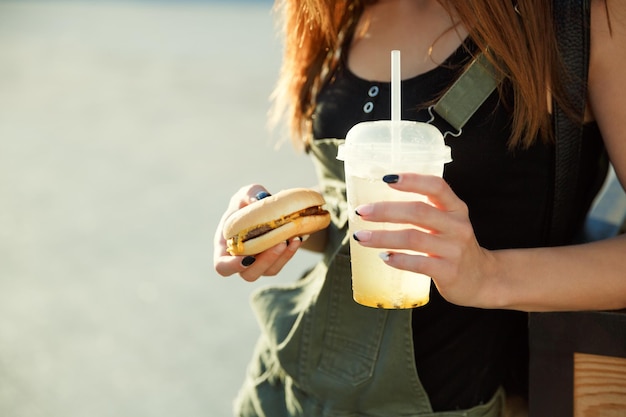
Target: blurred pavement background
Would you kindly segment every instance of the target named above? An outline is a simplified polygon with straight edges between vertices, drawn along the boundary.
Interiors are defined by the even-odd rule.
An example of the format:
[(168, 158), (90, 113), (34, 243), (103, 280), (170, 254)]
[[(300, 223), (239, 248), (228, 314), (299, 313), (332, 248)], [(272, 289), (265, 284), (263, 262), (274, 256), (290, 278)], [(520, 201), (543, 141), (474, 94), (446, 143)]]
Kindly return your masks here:
[(281, 47), (275, 32), (270, 2), (65, 1), (20, 1), (0, 1), (0, 296), (0, 417), (91, 417), (228, 416), (258, 332), (248, 301), (252, 289), (270, 282), (291, 280), (317, 258), (302, 252), (282, 276), (249, 285), (237, 277), (221, 278), (212, 271), (212, 235), (231, 194), (245, 183), (262, 182), (272, 190), (315, 184), (309, 160), (286, 145), (274, 151), (275, 138), (265, 128), (268, 98), (277, 75)]

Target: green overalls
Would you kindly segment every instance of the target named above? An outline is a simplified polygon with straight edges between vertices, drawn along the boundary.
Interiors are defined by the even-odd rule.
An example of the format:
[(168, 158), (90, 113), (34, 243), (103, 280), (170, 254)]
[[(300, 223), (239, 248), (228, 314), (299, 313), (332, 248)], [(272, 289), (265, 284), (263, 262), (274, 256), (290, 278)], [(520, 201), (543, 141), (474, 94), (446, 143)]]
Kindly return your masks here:
[(343, 163), (336, 159), (337, 147), (342, 141), (336, 139), (314, 140), (311, 149), (320, 183), (332, 220), (329, 230), (330, 242), (322, 260), (304, 277), (290, 285), (265, 288), (253, 294), (252, 304), (262, 329), (246, 379), (236, 403), (236, 415), (272, 417), (298, 416), (351, 417), (361, 416), (384, 417), (411, 416), (466, 417), (498, 417), (503, 415), (504, 393), (500, 389), (491, 401), (470, 410), (434, 413), (427, 395), (416, 373), (411, 322), (411, 310), (385, 310), (361, 306), (352, 300), (349, 250), (347, 232), (347, 215)]

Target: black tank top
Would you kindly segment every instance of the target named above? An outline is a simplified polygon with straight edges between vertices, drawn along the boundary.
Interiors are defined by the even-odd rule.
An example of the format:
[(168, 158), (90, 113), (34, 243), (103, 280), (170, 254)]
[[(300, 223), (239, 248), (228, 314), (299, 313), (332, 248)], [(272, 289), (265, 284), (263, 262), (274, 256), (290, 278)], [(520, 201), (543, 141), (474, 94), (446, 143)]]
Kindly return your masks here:
[[(494, 92), (468, 122), (459, 137), (446, 136), (446, 142), (451, 148), (453, 161), (445, 166), (444, 177), (458, 196), (468, 205), (471, 221), (480, 244), (487, 249), (538, 247), (545, 245), (552, 198), (553, 168), (553, 147), (539, 140), (528, 149), (509, 150), (507, 143), (511, 130), (512, 111), (502, 104), (498, 93)], [(525, 394), (527, 387), (527, 315), (520, 312), (466, 308), (453, 305), (444, 300), (433, 285), (430, 303), (413, 311), (414, 348), (418, 374), (429, 396), (435, 411), (467, 408), (488, 400), (499, 386)], [(372, 120), (390, 119), (390, 83), (363, 80), (354, 74), (342, 63), (318, 95), (313, 120), (313, 138), (345, 138), (347, 131), (356, 123)], [(458, 77), (474, 46), (468, 41), (437, 68), (402, 82), (402, 119), (427, 122), (431, 117), (424, 103), (431, 103)], [(581, 223), (602, 180), (598, 160), (603, 148), (596, 125), (588, 125), (586, 129), (580, 187), (577, 222)], [(436, 119), (433, 123), (443, 131), (454, 130), (443, 121)], [(572, 224), (572, 236), (580, 225)]]

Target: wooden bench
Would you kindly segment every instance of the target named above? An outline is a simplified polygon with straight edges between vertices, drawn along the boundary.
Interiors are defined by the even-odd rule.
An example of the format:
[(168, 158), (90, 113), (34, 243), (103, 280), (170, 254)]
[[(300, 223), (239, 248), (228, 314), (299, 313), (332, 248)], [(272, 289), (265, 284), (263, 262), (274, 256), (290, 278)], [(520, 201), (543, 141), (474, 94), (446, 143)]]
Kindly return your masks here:
[(534, 313), (530, 314), (530, 390), (529, 417), (626, 417), (626, 310), (607, 312), (580, 312)]

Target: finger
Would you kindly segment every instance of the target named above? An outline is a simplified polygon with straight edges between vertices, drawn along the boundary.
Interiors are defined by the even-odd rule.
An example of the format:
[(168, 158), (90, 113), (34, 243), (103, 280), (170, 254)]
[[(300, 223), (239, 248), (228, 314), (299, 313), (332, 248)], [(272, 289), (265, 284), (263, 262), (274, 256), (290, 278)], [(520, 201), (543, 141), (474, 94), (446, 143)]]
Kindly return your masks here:
[(440, 209), (448, 211), (466, 211), (466, 206), (463, 201), (458, 198), (443, 178), (431, 175), (424, 175), (413, 173), (404, 173), (400, 174), (391, 174), (383, 177), (383, 181), (389, 184), (390, 187), (401, 191), (417, 193), (426, 196), (430, 202)]
[(214, 267), (217, 273), (222, 276), (227, 277), (236, 274), (238, 274), (246, 270), (251, 264), (255, 262), (255, 257), (251, 256), (236, 256), (227, 255), (216, 258), (214, 263)]
[(299, 236), (288, 241), (286, 250), (279, 256), (276, 260), (262, 275), (269, 276), (273, 276), (277, 275), (292, 258), (301, 246), (303, 241)]
[(420, 201), (414, 201), (412, 202), (386, 202), (374, 203), (358, 206), (355, 210), (356, 214), (366, 221), (406, 224), (411, 224), (433, 232), (442, 232), (449, 225), (450, 219), (450, 214), (439, 209), (426, 202)]
[(215, 263), (215, 269), (221, 276), (230, 276), (234, 274), (238, 274), (247, 281), (254, 281), (264, 275), (272, 275), (268, 271), (276, 261), (284, 252), (287, 245), (286, 242), (282, 242), (258, 255), (252, 255), (232, 256), (228, 254), (223, 256), (218, 257)]
[(441, 238), (437, 235), (415, 229), (406, 229), (402, 230), (388, 231), (378, 230), (374, 231), (370, 230), (361, 230), (354, 233), (353, 238), (360, 244), (365, 247), (375, 248), (398, 249), (404, 250), (409, 249), (416, 252), (425, 253), (435, 257), (451, 256), (454, 250), (454, 246), (447, 240)]
[(247, 266), (242, 265), (242, 268), (239, 274), (245, 281), (255, 281), (260, 277), (267, 274), (267, 272), (286, 250), (288, 244), (284, 241), (258, 255), (254, 256), (254, 260)]
[(266, 188), (259, 184), (253, 184), (246, 187), (244, 187), (236, 194), (234, 198), (239, 200), (236, 208), (239, 209), (245, 206), (267, 197), (271, 195), (269, 191)]
[(304, 238), (300, 237), (296, 237), (286, 242), (282, 242), (274, 247), (269, 249), (261, 254), (254, 256), (223, 256), (215, 266), (217, 272), (224, 276), (229, 276), (238, 273), (243, 278), (248, 281), (254, 281), (263, 276), (272, 276), (277, 275), (302, 245)]
[(423, 274), (432, 277), (437, 277), (441, 275), (441, 270), (444, 266), (445, 261), (440, 259), (418, 254), (410, 254), (395, 252), (382, 252), (380, 258), (388, 265), (394, 268)]

